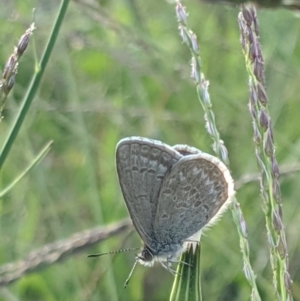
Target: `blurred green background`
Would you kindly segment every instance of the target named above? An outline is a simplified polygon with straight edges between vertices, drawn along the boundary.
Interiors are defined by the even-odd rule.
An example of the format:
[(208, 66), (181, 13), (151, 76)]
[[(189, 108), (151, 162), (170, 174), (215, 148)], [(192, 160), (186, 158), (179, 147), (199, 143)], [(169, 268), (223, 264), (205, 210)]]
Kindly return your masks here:
[[(121, 138), (136, 135), (160, 140), (171, 145), (179, 143), (194, 146), (206, 152), (213, 153), (210, 140), (204, 128), (203, 114), (190, 74), (190, 53), (179, 37), (173, 4), (166, 1), (116, 0), (80, 0), (71, 2), (58, 40), (34, 102), (18, 137), (1, 173), (1, 188), (5, 187), (22, 171), (49, 140), (55, 140), (51, 151), (43, 161), (7, 195), (1, 199), (1, 227), (0, 264), (17, 261), (44, 244), (67, 238), (76, 232), (119, 221), (128, 215), (118, 184), (115, 169), (115, 145)], [(248, 111), (248, 81), (240, 45), (237, 20), (238, 8), (206, 4), (191, 0), (183, 3), (189, 13), (189, 25), (198, 36), (204, 72), (210, 83), (210, 91), (219, 130), (229, 152), (230, 167), (234, 180), (257, 171), (252, 138), (251, 120)], [(87, 254), (107, 251), (127, 247), (140, 247), (138, 235), (134, 233), (128, 237), (124, 234), (34, 274), (28, 275), (5, 288), (0, 288), (0, 300), (73, 300), (158, 300), (168, 300), (173, 276), (158, 265), (151, 269), (138, 266), (127, 289), (123, 289), (123, 284), (134, 262), (134, 252), (94, 259), (85, 258)], [(276, 156), (280, 165), (287, 164), (292, 168), (300, 159), (300, 20), (293, 12), (282, 10), (261, 10), (258, 14), (262, 47), (265, 60), (267, 87), (276, 146)], [(0, 0), (0, 65), (2, 70), (18, 39), (32, 22), (32, 11), (35, 7), (36, 30), (28, 48), (21, 60), (15, 86), (9, 97), (0, 126), (2, 144), (15, 117), (34, 71), (34, 44), (39, 58), (42, 54), (61, 1)], [(203, 300), (250, 300), (251, 290), (244, 276), (238, 236), (229, 211), (202, 239), (202, 282)], [(252, 263), (262, 300), (274, 300), (265, 224), (259, 193), (259, 186), (256, 182), (242, 186), (237, 193), (248, 227)], [(299, 232), (300, 224), (299, 173), (292, 173), (281, 178), (284, 222), (286, 229), (295, 300), (300, 300), (300, 255)]]

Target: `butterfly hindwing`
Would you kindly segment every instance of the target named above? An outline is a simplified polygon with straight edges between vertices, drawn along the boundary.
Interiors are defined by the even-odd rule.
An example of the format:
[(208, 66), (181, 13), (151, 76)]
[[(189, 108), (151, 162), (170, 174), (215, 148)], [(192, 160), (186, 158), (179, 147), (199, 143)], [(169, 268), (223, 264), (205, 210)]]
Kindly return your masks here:
[(227, 200), (233, 189), (233, 183), (228, 170), (224, 164), (217, 158), (204, 153), (192, 155), (187, 155), (178, 161), (164, 179), (160, 193), (155, 217), (154, 228), (155, 235), (158, 242), (174, 243), (181, 243), (196, 233), (210, 222)]

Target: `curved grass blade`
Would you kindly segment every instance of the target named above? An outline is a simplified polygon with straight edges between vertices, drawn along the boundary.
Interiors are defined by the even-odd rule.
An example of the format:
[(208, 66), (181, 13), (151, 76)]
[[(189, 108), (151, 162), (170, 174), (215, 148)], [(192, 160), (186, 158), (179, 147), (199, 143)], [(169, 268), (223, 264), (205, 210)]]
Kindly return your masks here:
[(0, 154), (0, 171), (10, 150), (23, 123), (23, 122), (32, 102), (32, 101), (35, 96), (37, 91), (43, 74), (45, 70), (56, 41), (61, 26), (65, 15), (67, 10), (68, 4), (70, 0), (63, 0), (60, 8), (54, 25), (48, 41), (44, 52), (41, 59), (38, 69), (34, 75), (26, 94), (17, 117), (5, 142)]
[(36, 157), (30, 164), (16, 179), (0, 192), (0, 198), (1, 198), (11, 191), (14, 186), (31, 171), (43, 158), (47, 155), (50, 150), (53, 141), (51, 141), (47, 143), (47, 144), (40, 152)]

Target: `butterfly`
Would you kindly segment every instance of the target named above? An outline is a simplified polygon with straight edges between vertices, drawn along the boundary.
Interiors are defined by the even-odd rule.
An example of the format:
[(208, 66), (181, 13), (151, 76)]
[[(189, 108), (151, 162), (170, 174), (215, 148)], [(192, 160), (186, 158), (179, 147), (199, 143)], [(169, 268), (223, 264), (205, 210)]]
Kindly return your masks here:
[(170, 265), (177, 260), (178, 256), (185, 251), (185, 243), (195, 234), (211, 223), (225, 210), (234, 194), (234, 185), (229, 170), (218, 158), (202, 152), (196, 148), (183, 145), (170, 146), (159, 141), (140, 137), (131, 137), (120, 140), (116, 148), (116, 167), (120, 185), (125, 202), (134, 226), (144, 244), (142, 250), (136, 257), (136, 261), (125, 283), (126, 287), (137, 263), (147, 266), (152, 266), (156, 260), (165, 268), (174, 273)]

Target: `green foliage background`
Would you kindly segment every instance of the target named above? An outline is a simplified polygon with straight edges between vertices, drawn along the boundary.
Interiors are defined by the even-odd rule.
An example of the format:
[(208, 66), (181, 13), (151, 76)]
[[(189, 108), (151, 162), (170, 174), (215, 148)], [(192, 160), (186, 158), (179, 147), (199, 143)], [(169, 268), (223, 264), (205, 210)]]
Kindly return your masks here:
[[(114, 222), (128, 216), (116, 177), (114, 155), (116, 143), (122, 138), (135, 135), (161, 140), (169, 145), (185, 143), (212, 154), (211, 142), (204, 128), (203, 114), (190, 75), (190, 54), (178, 35), (174, 5), (165, 1), (113, 0), (94, 1), (95, 8), (90, 8), (87, 1), (79, 0), (71, 4), (37, 96), (1, 173), (1, 187), (8, 185), (28, 164), (49, 140), (54, 140), (52, 150), (42, 162), (6, 196), (1, 201), (0, 260), (2, 264), (22, 259), (31, 251), (85, 229)], [(237, 20), (238, 8), (206, 4), (192, 0), (183, 3), (189, 12), (189, 24), (198, 37), (205, 75), (210, 81), (210, 91), (219, 130), (229, 151), (230, 167), (234, 180), (257, 171), (252, 138), (251, 120), (248, 111), (248, 81), (239, 40)], [(149, 269), (138, 266), (127, 290), (123, 289), (123, 284), (134, 261), (134, 253), (125, 253), (112, 257), (87, 260), (86, 253), (81, 253), (63, 262), (25, 277), (0, 291), (0, 300), (133, 300), (168, 300), (173, 277), (159, 266)], [(300, 151), (300, 84), (300, 21), (294, 13), (282, 10), (261, 10), (258, 14), (262, 47), (265, 60), (267, 87), (274, 130), (278, 163), (293, 166), (299, 161)], [(31, 79), (35, 68), (34, 45), (40, 58), (61, 2), (24, 0), (8, 1), (0, 2), (0, 65), (2, 69), (14, 46), (32, 21), (32, 9), (36, 7), (35, 18), (37, 28), (26, 52), (21, 60), (15, 86), (9, 98), (0, 127), (0, 138), (3, 143)], [(216, 226), (207, 232), (202, 241), (202, 286), (203, 300), (250, 300), (250, 289), (242, 270), (243, 265), (239, 249), (238, 238), (231, 215), (228, 211)], [(267, 241), (258, 182), (242, 186), (237, 193), (248, 227), (252, 263), (263, 300), (274, 300)], [(300, 300), (299, 225), (300, 221), (299, 174), (295, 173), (281, 178), (284, 220), (287, 236), (295, 300)], [(92, 249), (88, 253), (140, 246), (139, 237), (135, 234), (114, 238)]]

